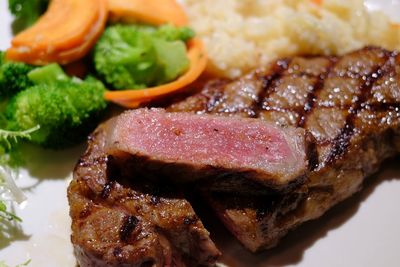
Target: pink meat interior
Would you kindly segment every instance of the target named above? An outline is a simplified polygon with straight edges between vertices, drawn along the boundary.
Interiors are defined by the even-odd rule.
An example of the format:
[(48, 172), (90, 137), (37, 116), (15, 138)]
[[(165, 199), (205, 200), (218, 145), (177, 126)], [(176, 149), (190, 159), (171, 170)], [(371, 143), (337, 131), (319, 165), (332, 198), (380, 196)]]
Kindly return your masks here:
[(294, 155), (282, 129), (258, 120), (221, 117), (183, 113), (167, 113), (162, 110), (150, 110), (144, 109), (124, 113), (118, 117), (109, 141), (114, 148), (133, 154), (140, 154), (167, 161), (173, 161), (215, 165), (252, 167), (264, 169), (265, 165), (278, 163), (282, 164), (294, 161)]

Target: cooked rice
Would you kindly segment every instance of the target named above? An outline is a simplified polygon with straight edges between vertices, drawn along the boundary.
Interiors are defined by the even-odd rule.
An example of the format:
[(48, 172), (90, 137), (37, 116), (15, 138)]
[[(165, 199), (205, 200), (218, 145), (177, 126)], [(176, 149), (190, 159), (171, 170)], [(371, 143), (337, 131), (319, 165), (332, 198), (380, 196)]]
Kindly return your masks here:
[(311, 0), (183, 0), (193, 27), (206, 44), (210, 59), (208, 71), (217, 75), (229, 77), (236, 77), (253, 69), (264, 65), (274, 59), (294, 55), (309, 55), (313, 54), (338, 55), (360, 48), (366, 45), (377, 45), (390, 49), (400, 48), (400, 27), (390, 22), (389, 18), (380, 12), (368, 12), (362, 0), (323, 0), (321, 5), (316, 4)]

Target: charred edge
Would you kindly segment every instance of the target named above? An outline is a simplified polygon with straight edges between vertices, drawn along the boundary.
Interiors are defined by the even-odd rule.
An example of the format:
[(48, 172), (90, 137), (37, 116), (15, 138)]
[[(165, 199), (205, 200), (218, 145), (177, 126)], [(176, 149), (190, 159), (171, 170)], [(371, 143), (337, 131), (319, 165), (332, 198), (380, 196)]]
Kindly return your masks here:
[[(212, 82), (207, 86), (208, 88), (207, 93), (202, 93), (205, 98), (206, 96), (207, 101), (206, 104), (205, 109), (207, 113), (211, 113), (218, 104), (223, 100), (224, 94), (224, 88), (227, 84), (228, 83), (225, 79), (221, 81)], [(208, 92), (209, 88), (213, 88), (212, 93)]]
[(309, 171), (312, 171), (318, 168), (319, 164), (318, 154), (317, 145), (316, 139), (314, 137), (311, 133), (307, 132), (306, 135), (306, 140), (308, 144), (308, 145), (306, 148), (306, 154), (308, 161), (308, 167)]
[(292, 192), (296, 189), (298, 188), (306, 182), (308, 176), (307, 174), (303, 174), (293, 181), (289, 182), (287, 186), (282, 190), (276, 193), (283, 194), (287, 194)]
[(317, 186), (311, 187), (308, 188), (309, 192), (308, 194), (311, 195), (314, 193), (315, 193), (334, 194), (334, 189), (332, 185), (321, 185)]
[(297, 124), (298, 127), (304, 127), (305, 124), (307, 120), (309, 114), (311, 113), (314, 108), (317, 101), (317, 95), (319, 91), (323, 89), (325, 83), (324, 83), (327, 78), (330, 74), (331, 71), (335, 65), (337, 61), (332, 58), (330, 58), (329, 64), (326, 69), (326, 71), (317, 76), (317, 79), (314, 85), (312, 86), (312, 90), (308, 93), (307, 97), (307, 101), (303, 109), (299, 114), (299, 120)]
[(118, 161), (115, 157), (111, 155), (108, 155), (104, 157), (106, 161), (105, 163), (107, 164), (106, 173), (107, 176), (110, 181), (114, 181), (122, 177), (121, 171), (119, 167)]
[[(267, 216), (271, 216), (273, 212), (275, 209), (277, 202), (278, 204), (281, 197), (275, 197), (278, 199), (269, 199), (270, 203), (262, 205), (261, 207), (257, 208), (256, 213), (256, 220), (259, 222), (261, 222), (266, 219)], [(265, 229), (266, 232), (269, 229)], [(266, 224), (265, 227), (266, 228), (267, 228)], [(263, 225), (265, 224), (260, 224)]]
[(121, 248), (119, 247), (115, 247), (113, 251), (113, 253), (114, 257), (118, 258), (122, 258), (122, 252), (123, 252)]
[(210, 264), (214, 264), (216, 263), (220, 256), (220, 254), (216, 255), (209, 255), (207, 258), (205, 262)]
[(92, 163), (92, 162), (87, 160), (88, 155), (86, 152), (78, 161), (76, 165), (75, 169), (81, 167), (85, 168), (89, 167)]
[(75, 172), (80, 168), (90, 168), (94, 166), (92, 165), (98, 166), (107, 162), (107, 159), (103, 157), (99, 157), (93, 158), (91, 156), (92, 152), (90, 146), (89, 148), (85, 153), (78, 161), (74, 168), (74, 172)]
[(257, 118), (259, 117), (260, 113), (263, 109), (263, 102), (265, 98), (266, 98), (272, 93), (273, 87), (274, 82), (280, 78), (285, 70), (287, 70), (291, 61), (291, 59), (281, 59), (283, 60), (278, 60), (274, 66), (272, 72), (265, 76), (259, 77), (261, 78), (263, 83), (261, 92), (259, 94), (251, 109), (252, 110), (254, 111), (252, 117)]
[(160, 197), (152, 195), (150, 199), (150, 203), (153, 205), (157, 205), (162, 202), (161, 201)]
[(304, 108), (305, 107), (291, 107), (285, 108), (279, 107), (269, 106), (267, 107), (263, 107), (263, 111), (273, 111), (287, 113), (285, 112), (290, 112), (301, 113)]
[(101, 192), (100, 197), (103, 199), (107, 199), (109, 197), (112, 190), (114, 186), (115, 182), (113, 181), (108, 181), (104, 186)]
[(328, 163), (332, 163), (336, 160), (340, 158), (340, 156), (344, 154), (346, 151), (350, 143), (350, 140), (354, 133), (354, 124), (353, 120), (354, 120), (353, 116), (349, 116), (346, 120), (346, 124), (345, 125), (341, 130), (340, 134), (334, 139), (333, 143), (333, 147), (330, 152), (327, 158), (326, 162)]
[(108, 157), (106, 156), (100, 156), (102, 157), (98, 157), (94, 159), (92, 164), (99, 165), (106, 164), (108, 161)]
[(326, 162), (328, 164), (334, 163), (337, 160), (346, 152), (350, 144), (351, 137), (354, 135), (355, 129), (355, 119), (358, 113), (366, 106), (365, 102), (369, 99), (371, 94), (371, 90), (376, 81), (383, 77), (388, 64), (393, 65), (392, 63), (394, 60), (394, 53), (386, 53), (385, 56), (386, 60), (381, 66), (377, 66), (375, 70), (366, 77), (361, 78), (364, 82), (361, 86), (360, 94), (358, 95), (358, 99), (354, 105), (354, 106), (349, 109), (349, 113), (347, 116), (345, 125), (342, 129), (339, 135), (334, 139), (333, 143), (333, 147), (327, 157)]
[(194, 215), (190, 217), (185, 217), (183, 220), (184, 225), (188, 225), (187, 226), (195, 224), (199, 220), (197, 216), (195, 215)]
[[(392, 103), (386, 102), (388, 103), (372, 103), (364, 106), (370, 110), (375, 111), (396, 111), (400, 109), (400, 105), (397, 103)], [(272, 111), (284, 113), (291, 112), (300, 113), (302, 112), (304, 108), (303, 107), (295, 108), (297, 107), (289, 108), (272, 107), (268, 107), (263, 110), (268, 111)], [(324, 109), (338, 108), (341, 110), (348, 110), (352, 108), (352, 106), (350, 105), (335, 106), (333, 105), (325, 105), (320, 103), (317, 108)]]
[(143, 262), (140, 264), (140, 267), (150, 267), (155, 266), (155, 262), (152, 260), (147, 260)]
[(125, 242), (129, 241), (131, 234), (135, 229), (137, 226), (139, 222), (139, 220), (134, 216), (126, 216), (122, 225), (119, 232), (121, 241)]
[(84, 219), (91, 215), (92, 211), (92, 208), (90, 206), (86, 206), (79, 214), (79, 219)]
[(377, 104), (370, 104), (365, 108), (367, 108), (372, 111), (377, 112), (383, 112), (392, 111), (399, 112), (400, 110), (400, 105), (397, 103), (381, 103)]

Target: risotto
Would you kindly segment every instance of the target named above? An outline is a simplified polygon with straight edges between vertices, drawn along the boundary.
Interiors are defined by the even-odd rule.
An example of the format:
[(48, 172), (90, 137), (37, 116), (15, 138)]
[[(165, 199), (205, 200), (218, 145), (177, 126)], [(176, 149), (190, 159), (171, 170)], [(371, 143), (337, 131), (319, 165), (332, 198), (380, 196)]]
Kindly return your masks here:
[(294, 55), (307, 55), (318, 54), (329, 55), (333, 54), (338, 55), (360, 48), (366, 45), (378, 45), (388, 49), (395, 49), (400, 47), (400, 27), (390, 22), (389, 18), (379, 12), (368, 12), (362, 0), (225, 0), (221, 1), (209, 0), (184, 0), (184, 4), (191, 21), (191, 25), (205, 42), (210, 58), (208, 69), (210, 73), (231, 78), (239, 76), (253, 69), (264, 65), (276, 58)]

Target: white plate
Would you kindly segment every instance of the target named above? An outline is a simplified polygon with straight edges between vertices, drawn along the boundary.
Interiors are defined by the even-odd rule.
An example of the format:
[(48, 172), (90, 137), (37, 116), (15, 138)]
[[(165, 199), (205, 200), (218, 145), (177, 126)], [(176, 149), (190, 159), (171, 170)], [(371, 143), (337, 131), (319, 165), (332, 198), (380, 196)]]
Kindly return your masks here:
[[(400, 202), (400, 158), (384, 165), (382, 171), (367, 181), (363, 191), (331, 210), (322, 218), (306, 224), (292, 233), (274, 250), (255, 256), (246, 251), (217, 223), (210, 228), (224, 254), (224, 261), (231, 266), (241, 267), (292, 266), (305, 266), (309, 267), (332, 266), (373, 267), (377, 266), (394, 267), (400, 266), (400, 210), (398, 206)], [(61, 152), (40, 151), (27, 146), (29, 158), (27, 168), (22, 171), (18, 183), (24, 187), (29, 200), (23, 209), (17, 209), (17, 214), (24, 219), (20, 229), (12, 232), (11, 236), (0, 236), (0, 259), (13, 266), (31, 259), (30, 267), (72, 267), (76, 265), (70, 242), (70, 222), (66, 197), (66, 190), (75, 161), (82, 152), (82, 147)], [(6, 1), (0, 2), (0, 50), (8, 47), (11, 35), (10, 25), (11, 17), (7, 12)], [(393, 19), (400, 20), (400, 0), (367, 0), (367, 6), (372, 9), (384, 7)]]

